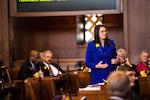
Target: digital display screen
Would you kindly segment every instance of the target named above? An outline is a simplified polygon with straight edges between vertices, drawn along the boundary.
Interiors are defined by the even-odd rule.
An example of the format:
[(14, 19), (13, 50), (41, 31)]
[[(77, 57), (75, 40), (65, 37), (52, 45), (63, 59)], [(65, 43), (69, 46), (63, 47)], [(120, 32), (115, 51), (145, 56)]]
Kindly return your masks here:
[(18, 0), (17, 3), (17, 12), (39, 12), (56, 11), (77, 11), (94, 10), (103, 10), (116, 9), (116, 0)]
[(66, 16), (79, 15), (96, 14), (113, 14), (120, 13), (121, 11), (121, 0), (10, 0), (10, 15), (15, 17), (16, 16), (21, 17), (25, 17), (25, 16), (29, 17), (34, 16)]
[(19, 0), (19, 2), (48, 2), (46, 1), (50, 2), (53, 1), (51, 2), (56, 1), (70, 1), (68, 0)]

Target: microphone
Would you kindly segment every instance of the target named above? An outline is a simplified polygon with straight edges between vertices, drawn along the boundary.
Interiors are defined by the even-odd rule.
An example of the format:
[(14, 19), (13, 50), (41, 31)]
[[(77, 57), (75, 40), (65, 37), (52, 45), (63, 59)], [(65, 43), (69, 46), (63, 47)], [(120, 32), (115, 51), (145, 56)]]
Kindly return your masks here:
[(12, 72), (14, 65), (14, 56), (12, 56), (14, 55), (10, 56), (9, 61), (10, 59), (9, 64), (10, 68), (10, 72), (11, 82), (14, 80), (12, 80), (13, 74), (13, 70)]
[[(57, 54), (57, 62), (58, 66), (60, 66), (59, 63), (59, 56)], [(59, 68), (58, 70), (58, 74), (56, 75), (59, 75)]]
[(57, 61), (56, 61), (59, 66), (59, 57), (60, 56), (56, 55)]

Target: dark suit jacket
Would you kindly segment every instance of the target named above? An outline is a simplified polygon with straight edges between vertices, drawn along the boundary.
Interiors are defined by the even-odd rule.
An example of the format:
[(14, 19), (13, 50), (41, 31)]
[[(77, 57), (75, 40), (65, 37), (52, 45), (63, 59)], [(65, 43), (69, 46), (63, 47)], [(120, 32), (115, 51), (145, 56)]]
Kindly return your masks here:
[(136, 94), (131, 88), (129, 91), (129, 96), (131, 99), (132, 100), (142, 100), (141, 96)]
[(18, 78), (19, 79), (23, 80), (29, 77), (32, 77), (33, 75), (37, 70), (32, 68), (32, 66), (28, 58), (21, 66), (19, 73)]
[[(38, 68), (36, 69), (40, 70), (40, 66), (43, 73), (44, 71), (44, 76), (50, 76), (50, 74), (49, 70), (44, 63), (40, 63), (39, 65), (38, 63)], [(51, 63), (51, 65), (52, 65), (60, 71), (60, 72), (65, 73), (65, 72), (59, 65), (55, 63)]]

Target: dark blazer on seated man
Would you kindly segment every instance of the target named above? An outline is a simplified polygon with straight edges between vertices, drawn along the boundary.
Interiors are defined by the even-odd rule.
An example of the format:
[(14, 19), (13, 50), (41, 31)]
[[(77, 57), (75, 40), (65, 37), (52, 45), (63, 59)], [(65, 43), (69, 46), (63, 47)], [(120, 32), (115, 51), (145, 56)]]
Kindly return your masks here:
[(52, 63), (53, 54), (52, 51), (48, 50), (45, 51), (41, 54), (42, 62), (39, 66), (38, 64), (38, 70), (40, 70), (41, 69), (44, 74), (44, 76), (52, 76), (50, 75), (54, 76), (57, 76), (59, 74), (65, 73), (61, 67), (57, 64), (56, 63)]
[(40, 70), (41, 69), (45, 77), (46, 76), (52, 76), (50, 75), (54, 76), (57, 76), (59, 74), (65, 73), (65, 72), (58, 64), (54, 63), (46, 64), (48, 63), (43, 62), (40, 64), (38, 64), (38, 70)]
[(29, 57), (26, 61), (22, 63), (18, 76), (18, 79), (24, 80), (28, 78), (29, 77), (33, 77), (33, 75), (36, 71), (37, 72), (36, 66), (39, 61), (40, 56), (38, 51), (34, 50), (31, 50), (30, 53)]

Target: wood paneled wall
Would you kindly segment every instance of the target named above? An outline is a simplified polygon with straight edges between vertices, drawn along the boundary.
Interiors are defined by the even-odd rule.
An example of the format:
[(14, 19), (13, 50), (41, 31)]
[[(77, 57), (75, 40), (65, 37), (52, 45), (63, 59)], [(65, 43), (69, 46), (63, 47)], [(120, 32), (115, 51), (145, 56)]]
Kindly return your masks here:
[[(77, 45), (76, 34), (77, 36), (76, 29), (76, 16), (59, 16), (55, 17), (31, 17), (21, 18), (23, 17), (17, 18), (11, 18), (12, 28), (11, 36), (13, 36), (13, 40), (12, 45), (14, 51), (13, 55), (15, 58), (15, 60), (19, 59), (23, 59), (28, 57), (28, 52), (32, 49), (36, 49), (40, 51), (46, 50), (47, 49), (51, 49), (54, 53), (54, 58), (67, 59), (76, 59), (80, 58), (80, 59), (85, 57), (86, 48), (86, 44), (84, 45)], [(118, 26), (109, 25), (109, 29), (108, 27), (110, 38), (115, 40), (116, 45), (118, 48), (123, 46), (123, 31), (122, 27)], [(115, 21), (111, 22), (110, 20), (109, 24), (113, 24), (114, 22)], [(111, 18), (106, 18), (109, 19)]]
[(150, 52), (150, 45), (149, 47), (150, 41), (150, 13), (149, 9), (150, 9), (149, 3), (150, 5), (150, 0), (123, 0), (124, 6), (124, 37), (124, 41), (125, 47), (128, 51), (129, 55), (130, 58), (132, 63), (137, 64), (137, 63), (139, 60), (139, 56), (142, 50), (146, 50)]
[[(86, 45), (84, 46), (77, 46), (76, 43), (76, 20), (75, 16), (62, 16), (64, 17), (59, 16), (54, 18), (52, 17), (43, 17), (25, 18), (9, 17), (8, 2), (8, 0), (0, 0), (0, 52), (4, 60), (4, 62), (8, 64), (10, 55), (14, 55), (15, 59), (19, 59), (26, 58), (30, 49), (36, 49), (41, 50), (48, 49), (52, 49), (56, 55), (54, 56), (59, 56), (59, 58), (84, 58), (85, 48), (86, 50)], [(150, 0), (123, 0), (123, 17), (124, 23), (123, 27), (124, 33), (120, 28), (119, 30), (114, 28), (112, 30), (110, 34), (110, 38), (114, 39), (116, 43), (117, 48), (123, 47), (127, 50), (129, 58), (130, 58), (132, 63), (137, 63), (139, 56), (140, 52), (144, 49), (150, 51), (149, 42), (150, 44), (150, 18), (149, 20), (150, 15), (149, 10), (150, 8), (149, 3), (150, 5)], [(14, 51), (9, 54), (9, 46), (11, 46), (10, 47), (10, 51)], [(118, 34), (123, 32), (123, 35)], [(11, 44), (12, 45), (9, 45), (9, 44), (9, 39)], [(11, 26), (10, 28), (8, 27)]]
[(32, 17), (22, 18), (12, 18), (12, 27), (14, 39), (14, 55), (16, 58), (17, 59), (25, 58), (28, 56), (28, 52), (32, 49), (36, 49), (40, 51), (42, 51), (48, 49), (52, 50), (54, 53), (56, 57), (63, 58), (77, 58), (76, 49), (76, 17), (74, 16), (66, 16), (68, 17), (62, 16), (64, 17), (38, 17), (30, 18)]

